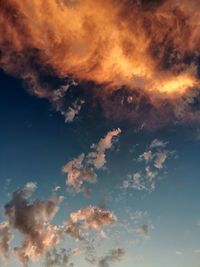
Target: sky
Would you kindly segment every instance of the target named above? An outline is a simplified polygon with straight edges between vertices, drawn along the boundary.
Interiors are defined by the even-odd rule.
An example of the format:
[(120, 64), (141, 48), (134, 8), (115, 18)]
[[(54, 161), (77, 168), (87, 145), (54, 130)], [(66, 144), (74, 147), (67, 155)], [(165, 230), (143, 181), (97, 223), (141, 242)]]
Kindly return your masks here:
[(0, 186), (0, 265), (4, 267), (85, 267), (89, 266), (104, 267), (114, 266), (125, 267), (200, 267), (200, 192), (199, 167), (200, 147), (199, 92), (200, 87), (199, 66), (199, 54), (200, 36), (199, 31), (200, 1), (157, 0), (143, 1), (127, 0), (119, 1), (37, 0), (31, 1), (7, 0), (0, 3)]

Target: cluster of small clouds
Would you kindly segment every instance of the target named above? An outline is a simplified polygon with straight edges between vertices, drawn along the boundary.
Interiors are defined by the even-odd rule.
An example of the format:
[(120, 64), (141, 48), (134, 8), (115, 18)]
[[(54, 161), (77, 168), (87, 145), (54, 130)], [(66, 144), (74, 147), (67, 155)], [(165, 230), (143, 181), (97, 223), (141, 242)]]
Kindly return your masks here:
[[(14, 236), (12, 232), (17, 231), (22, 237), (22, 241), (20, 245), (14, 247), (13, 252), (24, 267), (28, 267), (30, 262), (38, 260), (41, 256), (46, 255), (45, 261), (47, 266), (57, 266), (56, 263), (60, 263), (60, 266), (74, 266), (70, 263), (68, 265), (69, 255), (60, 255), (55, 248), (66, 236), (71, 236), (77, 241), (81, 241), (85, 240), (85, 236), (83, 232), (93, 229), (99, 232), (105, 226), (111, 226), (118, 220), (112, 212), (103, 210), (97, 207), (89, 206), (69, 214), (70, 219), (59, 226), (51, 223), (60, 208), (60, 205), (63, 200), (62, 196), (55, 196), (50, 197), (46, 200), (38, 200), (30, 201), (29, 199), (37, 187), (35, 183), (30, 182), (23, 187), (12, 194), (12, 198), (5, 206), (5, 215), (7, 216), (8, 220), (0, 224), (0, 252), (6, 259), (9, 258), (9, 253), (11, 249), (10, 242)], [(76, 254), (74, 250), (71, 254)]]
[(45, 201), (39, 201), (39, 200), (29, 203), (28, 199), (34, 191), (37, 186), (33, 183), (28, 183), (25, 187), (13, 193), (11, 201), (5, 205), (5, 214), (8, 218), (9, 228), (17, 230), (25, 237), (21, 245), (14, 248), (15, 253), (21, 262), (27, 267), (29, 260), (34, 260), (44, 253), (53, 246), (59, 243), (59, 227), (54, 226), (50, 223), (59, 209), (59, 205), (64, 197), (54, 196)]
[(123, 181), (123, 186), (124, 188), (128, 188), (130, 187), (140, 191), (144, 190), (149, 191), (153, 191), (155, 188), (156, 182), (162, 170), (164, 169), (165, 165), (167, 159), (175, 154), (175, 151), (171, 151), (166, 148), (168, 144), (167, 142), (162, 142), (164, 141), (156, 139), (152, 141), (152, 142), (142, 154), (141, 153), (137, 159), (137, 162), (143, 164), (143, 166), (139, 171), (132, 173), (134, 174), (128, 175), (127, 179)]
[(85, 181), (91, 183), (95, 183), (97, 178), (95, 171), (101, 169), (105, 166), (106, 162), (106, 151), (112, 147), (114, 137), (116, 137), (121, 133), (121, 129), (114, 129), (116, 130), (109, 131), (104, 138), (101, 138), (99, 142), (97, 144), (93, 144), (91, 147), (92, 151), (85, 155), (84, 153), (81, 154), (76, 158), (70, 161), (66, 164), (65, 164), (63, 168), (63, 172), (67, 174), (67, 178), (66, 183), (70, 189), (74, 190), (76, 192), (80, 192), (85, 191), (83, 184)]
[(69, 91), (70, 93), (70, 89), (77, 86), (78, 84), (73, 79), (69, 79), (66, 84), (61, 86), (55, 90), (48, 90), (42, 94), (39, 93), (39, 97), (43, 97), (47, 98), (55, 109), (55, 110), (59, 112), (64, 116), (65, 120), (66, 123), (70, 123), (74, 121), (81, 110), (82, 107), (85, 102), (84, 100), (77, 98), (74, 102), (69, 105), (66, 102), (66, 95)]

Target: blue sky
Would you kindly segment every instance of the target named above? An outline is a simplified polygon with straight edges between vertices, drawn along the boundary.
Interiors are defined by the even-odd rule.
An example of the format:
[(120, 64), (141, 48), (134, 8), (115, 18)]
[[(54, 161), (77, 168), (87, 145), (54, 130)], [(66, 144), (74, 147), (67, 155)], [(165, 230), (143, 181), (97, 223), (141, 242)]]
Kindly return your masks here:
[[(95, 122), (88, 121), (87, 117), (83, 124), (79, 118), (72, 124), (66, 124), (60, 114), (54, 111), (48, 102), (37, 98), (26, 93), (21, 86), (20, 81), (11, 78), (1, 73), (1, 131), (0, 176), (2, 188), (0, 198), (2, 210), (0, 219), (4, 220), (3, 207), (10, 199), (10, 193), (23, 186), (30, 181), (37, 182), (38, 188), (33, 198), (43, 199), (52, 194), (52, 188), (56, 185), (62, 186), (60, 192), (66, 198), (55, 220), (58, 224), (69, 217), (69, 211), (76, 210), (88, 205), (105, 205), (108, 209), (113, 211), (118, 218), (118, 224), (109, 230), (109, 237), (100, 239), (100, 245), (99, 255), (105, 254), (105, 247), (108, 249), (117, 246), (123, 247), (126, 253), (122, 261), (116, 262), (116, 266), (158, 267), (163, 266), (182, 267), (191, 266), (198, 267), (200, 259), (200, 242), (199, 235), (200, 225), (199, 190), (200, 187), (199, 172), (200, 143), (197, 137), (197, 128), (190, 126), (173, 126), (151, 132), (144, 129), (136, 133), (134, 127), (130, 125), (120, 125), (122, 133), (106, 156), (106, 169), (97, 171), (98, 177), (98, 182), (90, 185), (93, 191), (91, 198), (85, 198), (82, 193), (74, 195), (67, 192), (65, 183), (66, 177), (61, 171), (64, 164), (83, 152), (88, 153), (91, 144), (96, 143), (110, 130), (116, 126), (116, 122), (104, 123), (95, 131)], [(133, 188), (123, 189), (122, 184), (129, 174), (142, 168), (141, 163), (137, 161), (138, 157), (155, 138), (168, 142), (167, 148), (171, 151), (176, 151), (174, 156), (170, 157), (166, 162), (156, 181), (155, 189), (151, 192), (137, 190)], [(82, 254), (73, 260), (78, 262), (78, 266), (89, 266)], [(136, 230), (144, 224), (148, 224), (148, 235), (139, 234)], [(69, 247), (73, 242), (69, 239), (64, 246)], [(18, 263), (9, 262), (8, 266), (18, 266)], [(30, 266), (42, 266), (40, 262)], [(128, 223), (130, 230), (126, 227)]]
[(35, 0), (31, 1), (8, 0), (0, 2), (0, 194), (0, 266), (17, 267), (134, 267), (200, 267), (200, 163), (200, 33), (199, 29), (200, 13), (200, 0), (95, 0)]

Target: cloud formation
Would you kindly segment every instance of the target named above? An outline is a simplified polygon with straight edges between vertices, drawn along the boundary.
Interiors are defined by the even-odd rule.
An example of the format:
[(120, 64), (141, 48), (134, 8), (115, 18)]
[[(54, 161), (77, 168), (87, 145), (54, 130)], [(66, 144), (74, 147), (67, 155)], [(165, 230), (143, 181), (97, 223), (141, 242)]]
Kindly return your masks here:
[(8, 258), (8, 254), (11, 240), (12, 239), (12, 235), (10, 230), (9, 223), (7, 222), (4, 222), (0, 223), (0, 253), (3, 257)]
[(81, 209), (76, 212), (72, 212), (70, 215), (70, 220), (71, 218), (72, 223), (76, 224), (80, 221), (81, 222), (83, 222), (83, 228), (86, 229), (92, 229), (99, 230), (105, 225), (112, 225), (118, 220), (112, 212), (103, 210), (97, 207), (89, 206), (88, 207)]
[(15, 247), (15, 252), (20, 261), (26, 266), (27, 266), (30, 260), (34, 260), (47, 251), (59, 242), (59, 228), (50, 224), (51, 220), (52, 220), (59, 209), (59, 205), (63, 198), (62, 197), (54, 196), (45, 201), (35, 201), (31, 203), (28, 202), (28, 199), (36, 188), (36, 185), (32, 183), (28, 183), (25, 187), (13, 193), (11, 201), (5, 205), (5, 214), (8, 218), (10, 228), (17, 230), (23, 235), (24, 239), (22, 242), (21, 246)]
[(80, 103), (78, 103), (77, 101), (73, 103), (63, 115), (65, 116), (65, 122), (73, 122), (75, 118), (79, 113), (83, 104), (84, 104), (84, 101), (80, 101)]
[(22, 78), (28, 86), (31, 93), (49, 99), (58, 110), (67, 115), (67, 120), (71, 120), (77, 110), (72, 107), (64, 97), (68, 92), (70, 86), (75, 87), (74, 79), (79, 83), (92, 81), (95, 87), (101, 87), (94, 93), (99, 97), (106, 115), (111, 117), (136, 120), (146, 127), (152, 128), (170, 121), (199, 121), (199, 111), (192, 108), (198, 95), (199, 82), (198, 75), (198, 56), (200, 40), (199, 25), (199, 12), (200, 4), (199, 0), (186, 0), (180, 1), (168, 0), (148, 1), (110, 0), (106, 1), (98, 0), (74, 1), (54, 0), (43, 3), (43, 0), (37, 0), (30, 4), (27, 0), (23, 5), (20, 0), (2, 0), (0, 4), (0, 49), (1, 53), (0, 64), (1, 68), (12, 75)]
[(164, 141), (156, 139), (152, 141), (152, 142), (143, 153), (138, 156), (137, 162), (142, 163), (143, 165), (141, 169), (139, 170), (130, 175), (128, 175), (128, 179), (123, 180), (123, 187), (126, 188), (133, 188), (140, 191), (144, 190), (152, 192), (155, 188), (156, 182), (161, 172), (165, 166), (166, 160), (171, 157), (175, 155), (175, 151), (170, 151), (165, 147), (169, 144), (166, 142), (162, 142)]
[(96, 182), (97, 175), (96, 175), (95, 171), (104, 167), (106, 163), (106, 151), (111, 148), (113, 143), (113, 139), (118, 136), (121, 132), (120, 128), (115, 130), (109, 131), (104, 138), (101, 138), (101, 139), (98, 143), (91, 146), (92, 152), (90, 152), (86, 155), (82, 153), (76, 158), (70, 161), (66, 164), (63, 167), (63, 172), (67, 174), (67, 179), (66, 183), (69, 187), (71, 189), (76, 191), (74, 192), (80, 192), (86, 190), (84, 187), (83, 183), (86, 182), (92, 183)]
[[(0, 253), (5, 259), (9, 259), (9, 254), (12, 251), (22, 265), (25, 267), (29, 266), (29, 263), (36, 261), (45, 255), (45, 266), (73, 266), (73, 264), (69, 262), (70, 256), (78, 254), (78, 249), (72, 250), (70, 248), (70, 253), (61, 253), (56, 248), (67, 236), (71, 236), (76, 241), (83, 242), (87, 242), (87, 233), (92, 230), (96, 230), (99, 235), (105, 226), (111, 226), (117, 221), (117, 217), (110, 211), (103, 210), (94, 206), (89, 206), (80, 209), (69, 214), (69, 220), (63, 222), (62, 224), (58, 225), (53, 224), (52, 221), (60, 208), (60, 205), (63, 200), (63, 196), (52, 196), (45, 200), (35, 200), (31, 201), (30, 198), (37, 187), (35, 183), (29, 182), (24, 187), (19, 189), (12, 194), (12, 198), (5, 206), (5, 214), (8, 220), (9, 221), (0, 223)], [(22, 238), (21, 244), (14, 246), (13, 252), (10, 245), (11, 239), (14, 238), (14, 231), (18, 232)]]

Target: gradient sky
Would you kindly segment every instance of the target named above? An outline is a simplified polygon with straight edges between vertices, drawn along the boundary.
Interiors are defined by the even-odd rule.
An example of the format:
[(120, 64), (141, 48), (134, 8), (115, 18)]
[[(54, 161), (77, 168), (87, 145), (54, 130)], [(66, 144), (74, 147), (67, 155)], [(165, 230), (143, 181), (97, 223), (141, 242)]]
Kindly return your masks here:
[[(200, 38), (198, 21), (200, 21), (200, 1), (144, 0), (72, 1), (34, 0), (31, 7), (28, 1), (14, 0), (0, 1), (0, 189), (0, 266), (17, 267), (85, 267), (89, 266), (102, 267), (200, 267), (200, 93)], [(27, 255), (19, 255), (27, 245), (24, 241), (29, 240), (33, 251), (39, 243), (30, 232), (46, 234), (49, 225), (60, 230), (56, 234), (59, 241), (43, 248), (35, 259), (30, 253), (27, 265), (23, 261)], [(69, 263), (64, 264), (47, 262), (47, 254), (53, 252), (55, 246), (60, 257), (69, 256)], [(62, 233), (67, 225), (76, 226), (82, 235), (82, 239)], [(42, 200), (44, 210), (49, 196), (54, 206), (41, 213), (37, 206)], [(13, 234), (6, 251), (4, 250), (6, 237), (4, 221), (8, 227), (8, 232)], [(22, 194), (31, 186), (31, 193), (29, 197)], [(25, 212), (32, 204), (35, 208), (29, 213)], [(93, 207), (98, 214), (90, 218)], [(73, 213), (80, 219), (73, 221)], [(81, 154), (83, 158), (80, 164)]]
[[(200, 169), (199, 165), (200, 145), (197, 128), (188, 126), (174, 126), (151, 132), (143, 130), (136, 133), (135, 128), (130, 125), (119, 125), (123, 131), (119, 140), (112, 151), (108, 153), (107, 170), (98, 172), (98, 184), (91, 185), (93, 190), (91, 198), (85, 198), (82, 193), (72, 197), (66, 190), (65, 177), (60, 168), (68, 161), (84, 151), (88, 151), (90, 144), (95, 143), (110, 129), (117, 125), (111, 121), (99, 124), (86, 116), (77, 120), (71, 124), (65, 124), (61, 115), (53, 110), (47, 100), (41, 100), (26, 93), (21, 86), (20, 81), (1, 73), (1, 150), (0, 159), (1, 194), (0, 198), (2, 209), (1, 217), (3, 221), (3, 206), (10, 198), (10, 193), (23, 186), (30, 181), (37, 182), (38, 188), (35, 194), (35, 198), (44, 198), (51, 194), (53, 186), (61, 185), (61, 192), (65, 197), (63, 209), (58, 215), (57, 220), (61, 221), (68, 217), (68, 212), (90, 204), (97, 205), (103, 204), (115, 213), (121, 225), (129, 223), (132, 228), (139, 227), (144, 224), (149, 224), (149, 232), (147, 237), (138, 234), (119, 225), (111, 229), (110, 237), (102, 240), (100, 246), (103, 254), (104, 247), (119, 246), (125, 248), (126, 254), (123, 260), (116, 264), (116, 266), (162, 267), (169, 266), (176, 267), (199, 266), (200, 256), (199, 249), (200, 240), (199, 235), (200, 219), (199, 196), (200, 189), (199, 173)], [(155, 138), (169, 142), (168, 146), (170, 150), (176, 151), (176, 156), (168, 159), (163, 170), (160, 174), (154, 192), (138, 191), (132, 188), (124, 190), (121, 187), (128, 174), (140, 167), (138, 162), (134, 160), (146, 147)], [(78, 266), (89, 266), (82, 255), (78, 257)], [(136, 222), (130, 217), (136, 215), (139, 211), (143, 214)], [(72, 241), (68, 240), (64, 246), (70, 247)], [(9, 263), (8, 266), (18, 266), (18, 263)], [(42, 266), (40, 262), (30, 266)]]

